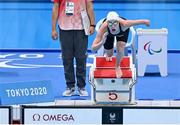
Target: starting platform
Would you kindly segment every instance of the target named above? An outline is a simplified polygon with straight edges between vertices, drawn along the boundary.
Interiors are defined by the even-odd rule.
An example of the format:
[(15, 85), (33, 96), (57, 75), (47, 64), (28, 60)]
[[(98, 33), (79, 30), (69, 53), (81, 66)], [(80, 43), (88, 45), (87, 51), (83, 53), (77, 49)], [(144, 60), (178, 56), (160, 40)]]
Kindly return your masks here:
[(134, 65), (131, 57), (129, 56), (124, 57), (120, 63), (120, 67), (122, 72), (122, 74), (121, 78), (117, 78), (115, 69), (116, 59), (114, 56), (112, 59), (112, 61), (106, 61), (105, 57), (101, 56), (96, 56), (94, 60), (94, 63), (90, 69), (90, 72), (89, 81), (92, 87), (91, 88), (91, 96), (93, 101), (97, 104), (112, 104), (110, 103), (117, 104), (134, 104), (135, 102), (135, 93), (136, 73), (136, 69)]

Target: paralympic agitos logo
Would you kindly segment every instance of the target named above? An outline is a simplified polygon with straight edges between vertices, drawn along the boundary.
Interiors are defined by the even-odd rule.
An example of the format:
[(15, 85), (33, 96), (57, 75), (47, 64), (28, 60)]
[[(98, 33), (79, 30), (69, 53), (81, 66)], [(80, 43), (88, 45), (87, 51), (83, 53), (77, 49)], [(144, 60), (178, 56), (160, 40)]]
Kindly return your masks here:
[(160, 48), (157, 50), (152, 49), (151, 44), (152, 41), (147, 42), (144, 46), (144, 50), (148, 52), (150, 55), (155, 55), (153, 54), (158, 53), (162, 52), (162, 48)]

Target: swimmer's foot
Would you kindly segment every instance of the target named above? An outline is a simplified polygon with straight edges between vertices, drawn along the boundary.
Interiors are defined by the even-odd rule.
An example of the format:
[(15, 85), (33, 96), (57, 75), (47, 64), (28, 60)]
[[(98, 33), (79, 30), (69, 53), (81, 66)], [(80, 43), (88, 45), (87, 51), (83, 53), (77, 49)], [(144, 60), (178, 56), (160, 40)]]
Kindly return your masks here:
[(116, 76), (117, 78), (121, 78), (122, 74), (121, 68), (120, 67), (116, 67)]

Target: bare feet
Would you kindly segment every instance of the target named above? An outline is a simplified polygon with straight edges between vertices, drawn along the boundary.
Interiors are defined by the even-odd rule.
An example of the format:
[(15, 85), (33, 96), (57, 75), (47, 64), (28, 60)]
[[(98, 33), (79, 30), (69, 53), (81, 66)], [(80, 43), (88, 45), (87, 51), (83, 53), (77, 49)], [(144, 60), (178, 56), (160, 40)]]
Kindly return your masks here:
[(122, 74), (121, 68), (120, 67), (116, 67), (116, 76), (117, 78), (121, 78)]

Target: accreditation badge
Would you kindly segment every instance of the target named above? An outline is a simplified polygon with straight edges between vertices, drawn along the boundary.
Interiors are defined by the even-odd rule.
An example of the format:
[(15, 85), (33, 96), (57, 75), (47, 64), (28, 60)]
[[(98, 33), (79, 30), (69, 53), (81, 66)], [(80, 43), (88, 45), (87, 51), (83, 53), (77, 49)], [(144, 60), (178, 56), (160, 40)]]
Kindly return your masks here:
[(66, 6), (65, 11), (66, 15), (73, 15), (74, 13), (74, 2), (70, 2), (66, 1)]

